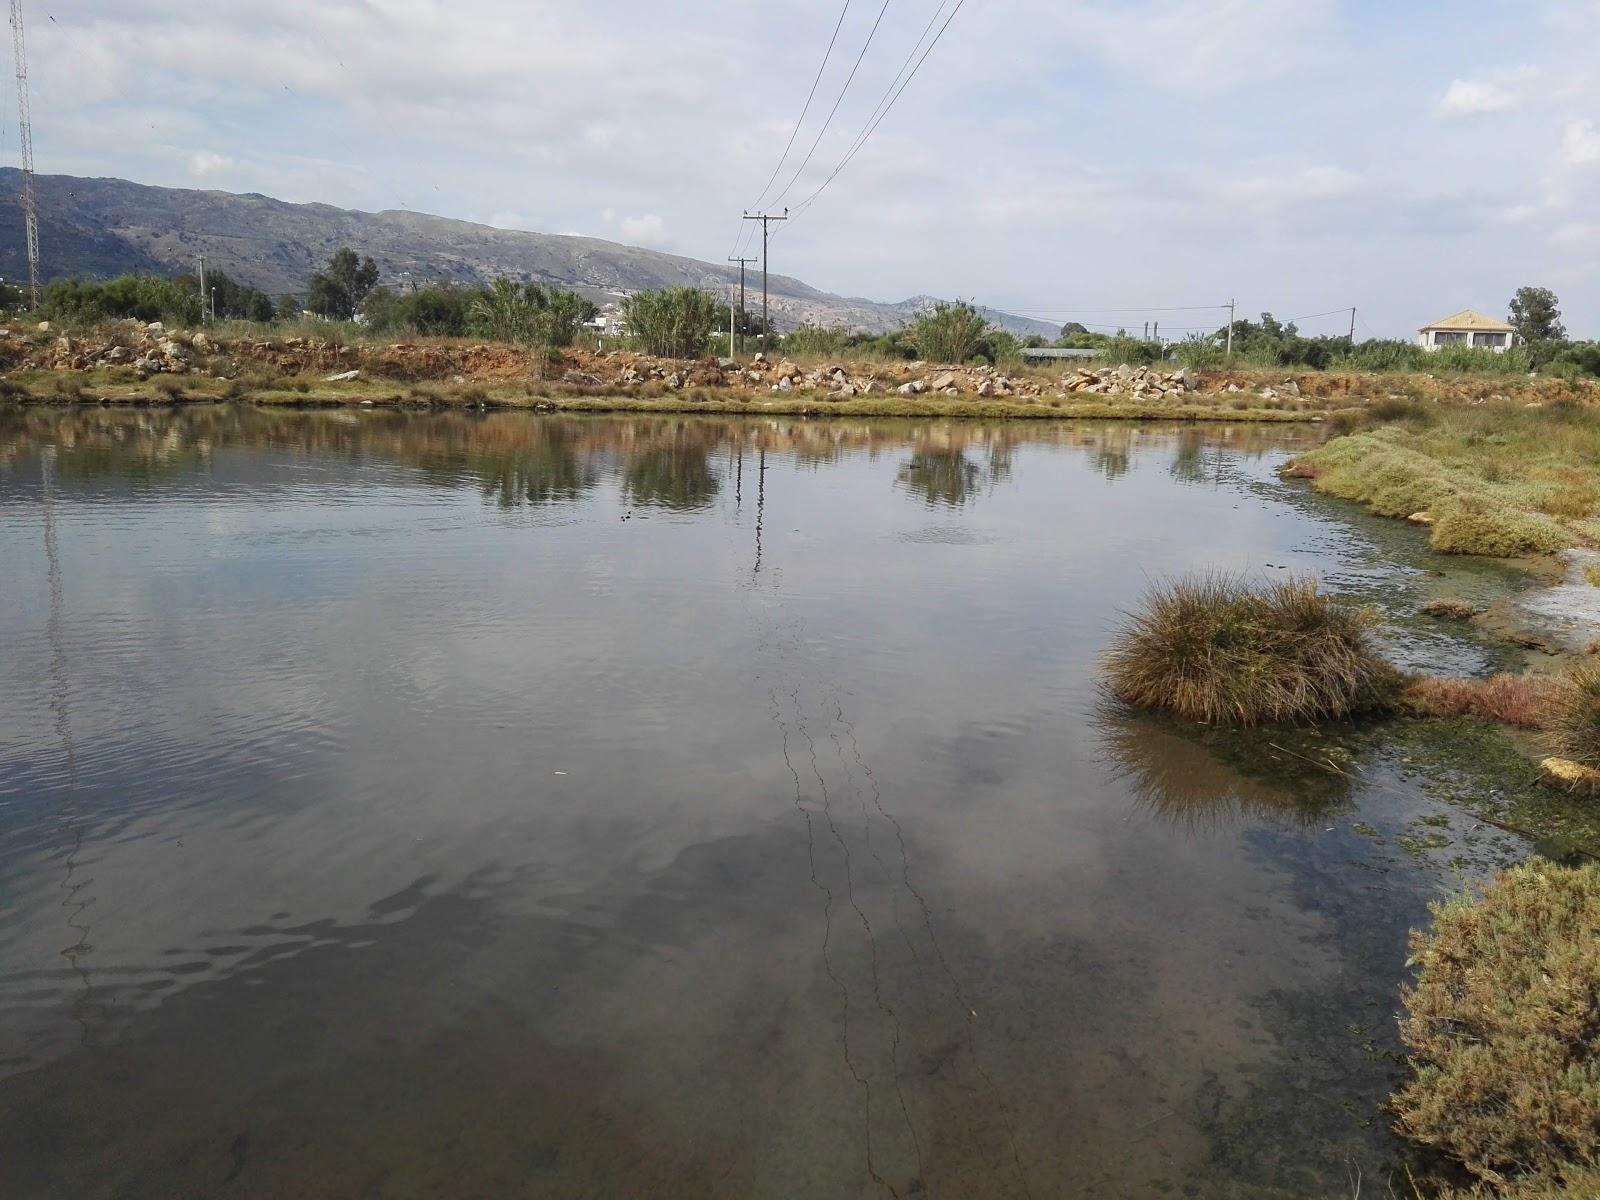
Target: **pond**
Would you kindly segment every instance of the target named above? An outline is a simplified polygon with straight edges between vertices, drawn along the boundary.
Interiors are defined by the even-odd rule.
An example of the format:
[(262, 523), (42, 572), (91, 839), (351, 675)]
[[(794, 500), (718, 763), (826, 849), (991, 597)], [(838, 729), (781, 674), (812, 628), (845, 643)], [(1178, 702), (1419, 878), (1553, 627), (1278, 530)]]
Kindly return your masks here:
[[(1277, 481), (1276, 466), (1320, 437), (1315, 427), (1078, 425), (261, 411), (225, 406), (167, 410), (0, 410), (0, 1195), (16, 1197), (785, 1197), (1328, 1196), (1383, 1176), (1401, 1157), (1379, 1107), (1398, 1075), (1394, 1026), (1409, 929), (1432, 899), (1523, 848), (1425, 790), (1400, 748), (1357, 731), (1349, 770), (1272, 735), (1195, 734), (1108, 705), (1095, 666), (1112, 630), (1151, 577), (1188, 570), (1309, 571), (1403, 610), (1432, 583), (1412, 531), (1381, 532)], [(1486, 649), (1419, 629), (1408, 652), (1482, 667)]]

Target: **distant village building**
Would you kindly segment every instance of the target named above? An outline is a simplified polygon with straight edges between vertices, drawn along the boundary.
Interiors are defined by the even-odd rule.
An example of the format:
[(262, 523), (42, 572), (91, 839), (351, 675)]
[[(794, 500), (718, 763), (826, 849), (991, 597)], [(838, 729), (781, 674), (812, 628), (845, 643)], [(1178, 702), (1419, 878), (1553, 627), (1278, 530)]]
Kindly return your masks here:
[(594, 318), (587, 322), (588, 326), (602, 336), (624, 337), (627, 331), (626, 324), (619, 305), (612, 303), (606, 303), (599, 310)]
[(1509, 324), (1473, 310), (1464, 310), (1420, 329), (1419, 341), (1422, 348), (1432, 353), (1449, 345), (1491, 350), (1502, 354), (1511, 347), (1514, 339), (1514, 328)]

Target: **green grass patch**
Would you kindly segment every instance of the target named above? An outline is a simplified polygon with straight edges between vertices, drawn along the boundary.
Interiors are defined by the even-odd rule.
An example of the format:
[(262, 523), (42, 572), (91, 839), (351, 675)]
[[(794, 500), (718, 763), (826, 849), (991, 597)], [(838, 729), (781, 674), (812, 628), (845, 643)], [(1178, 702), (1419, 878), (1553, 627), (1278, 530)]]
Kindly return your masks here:
[[(1287, 472), (1310, 480), (1318, 491), (1362, 503), (1378, 514), (1393, 517), (1423, 516), (1432, 523), (1431, 544), (1438, 552), (1503, 557), (1549, 553), (1593, 539), (1600, 525), (1600, 412), (1577, 404), (1532, 409), (1510, 403), (1428, 410), (1428, 420), (1419, 419), (1408, 403), (1394, 403), (1386, 409), (1393, 422), (1360, 428), (1296, 459)], [(1384, 420), (1374, 405), (1361, 425)]]

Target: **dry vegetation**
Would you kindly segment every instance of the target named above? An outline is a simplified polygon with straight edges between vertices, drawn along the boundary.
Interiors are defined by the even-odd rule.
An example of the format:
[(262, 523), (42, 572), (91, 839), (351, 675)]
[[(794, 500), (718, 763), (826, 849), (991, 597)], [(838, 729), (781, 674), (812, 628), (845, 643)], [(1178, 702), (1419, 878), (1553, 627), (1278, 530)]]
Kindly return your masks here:
[(1543, 717), (1543, 724), (1547, 731), (1550, 751), (1560, 758), (1594, 771), (1600, 769), (1600, 665), (1591, 660), (1579, 663), (1558, 680), (1550, 690)]
[(1415, 1141), (1442, 1150), (1503, 1196), (1577, 1196), (1600, 1160), (1600, 867), (1566, 868), (1536, 861), (1507, 870), (1478, 900), (1460, 899), (1434, 906), (1434, 931), (1413, 933), (1412, 957), (1419, 970), (1416, 985), (1402, 992), (1407, 1013), (1401, 1029), (1416, 1075), (1393, 1098), (1398, 1128)]
[(1109, 688), (1120, 700), (1137, 707), (1165, 711), (1187, 720), (1248, 726), (1272, 722), (1305, 722), (1336, 718), (1391, 704), (1399, 682), (1399, 674), (1374, 651), (1368, 636), (1375, 614), (1319, 593), (1313, 580), (1289, 579), (1253, 586), (1233, 577), (1210, 575), (1158, 583), (1148, 592), (1141, 607), (1117, 635), (1105, 660)]
[(1543, 728), (1554, 685), (1550, 681), (1502, 673), (1486, 679), (1429, 677), (1412, 680), (1404, 688), (1402, 699), (1407, 709), (1420, 715), (1450, 718), (1468, 716), (1521, 729)]

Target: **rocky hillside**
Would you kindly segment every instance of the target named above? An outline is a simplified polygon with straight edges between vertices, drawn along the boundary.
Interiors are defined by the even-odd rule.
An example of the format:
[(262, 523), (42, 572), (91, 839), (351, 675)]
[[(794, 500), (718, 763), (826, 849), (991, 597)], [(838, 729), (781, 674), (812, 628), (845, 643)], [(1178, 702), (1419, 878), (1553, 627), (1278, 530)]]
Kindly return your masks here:
[[(76, 275), (104, 277), (127, 271), (172, 273), (192, 269), (199, 256), (235, 278), (274, 294), (303, 292), (308, 276), (342, 245), (375, 258), (386, 281), (442, 279), (478, 283), (501, 277), (537, 280), (576, 288), (599, 300), (630, 290), (692, 284), (723, 291), (737, 274), (726, 266), (591, 238), (512, 231), (407, 211), (366, 213), (317, 204), (293, 204), (260, 195), (152, 187), (115, 179), (39, 176), (41, 262), (48, 277)], [(784, 328), (808, 322), (880, 332), (899, 327), (929, 299), (920, 297), (895, 304), (832, 295), (784, 275), (771, 279), (775, 320)], [(22, 221), (14, 217), (0, 220), (0, 274), (11, 280), (26, 276)], [(992, 320), (1017, 333), (1055, 335), (1055, 327), (1020, 317), (991, 312)], [(0, 168), (0, 213), (16, 213), (20, 172)]]

